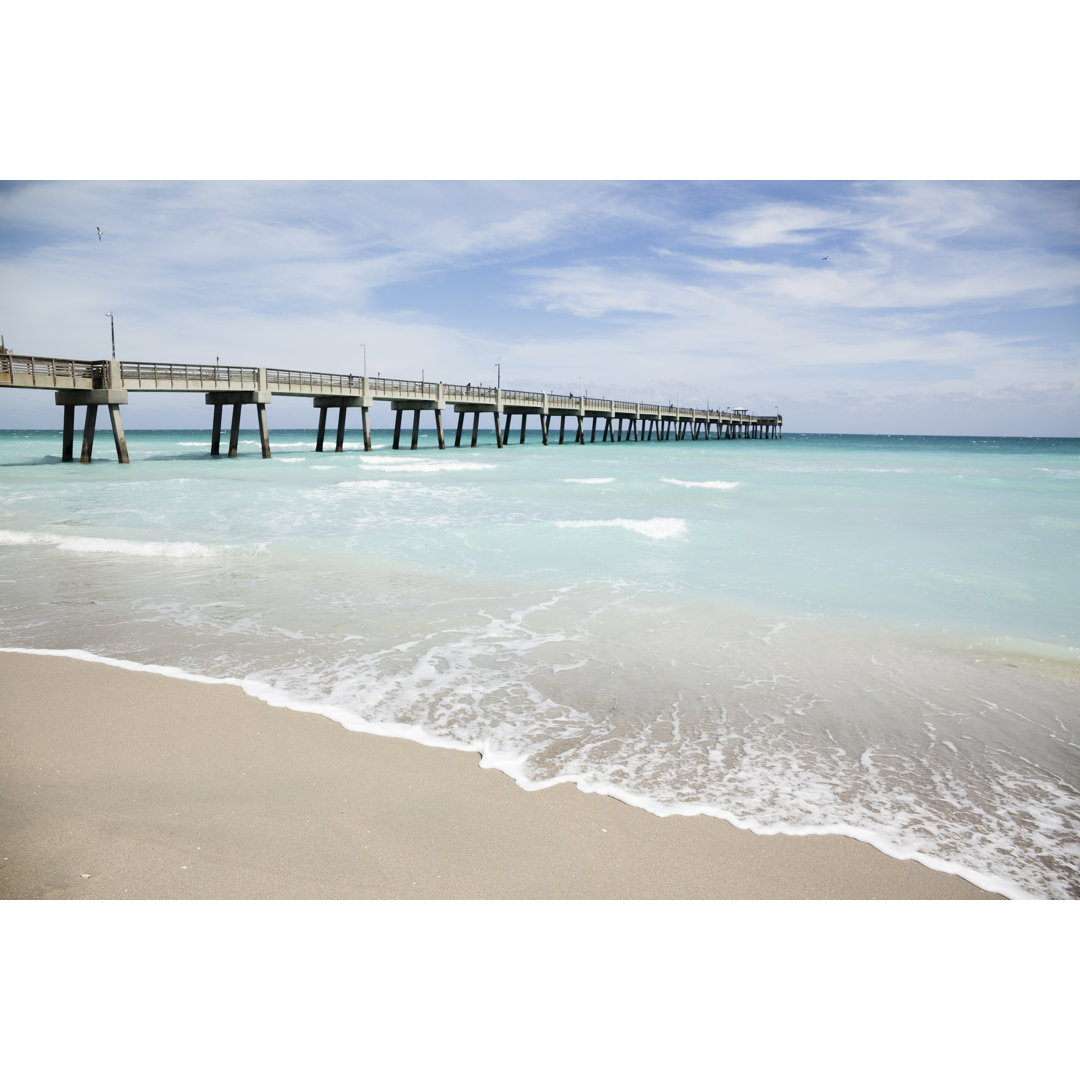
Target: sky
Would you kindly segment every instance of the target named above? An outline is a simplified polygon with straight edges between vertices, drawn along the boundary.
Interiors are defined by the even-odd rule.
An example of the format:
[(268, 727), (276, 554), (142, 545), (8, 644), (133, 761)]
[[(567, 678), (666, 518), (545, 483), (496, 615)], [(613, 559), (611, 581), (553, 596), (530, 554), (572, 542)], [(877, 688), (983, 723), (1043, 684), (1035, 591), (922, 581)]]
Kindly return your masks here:
[[(72, 181), (7, 181), (0, 185), (0, 334), (15, 353), (92, 360), (109, 356), (109, 310), (114, 314), (118, 359), (173, 363), (223, 363), (348, 373), (368, 373), (511, 388), (783, 413), (787, 432), (1080, 436), (1080, 184), (1072, 181), (510, 181)], [(209, 410), (196, 395), (137, 394), (125, 409), (127, 428), (207, 426)], [(0, 427), (56, 427), (59, 411), (45, 392), (0, 392)], [(309, 401), (278, 399), (271, 404), (270, 427), (312, 426), (317, 416)]]

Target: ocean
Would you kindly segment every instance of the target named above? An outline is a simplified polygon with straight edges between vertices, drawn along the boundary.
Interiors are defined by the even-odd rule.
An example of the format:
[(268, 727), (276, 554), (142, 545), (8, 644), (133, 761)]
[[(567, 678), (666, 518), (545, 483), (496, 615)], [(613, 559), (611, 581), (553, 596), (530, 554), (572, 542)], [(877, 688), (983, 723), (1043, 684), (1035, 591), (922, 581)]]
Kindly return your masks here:
[(376, 430), (370, 454), (351, 431), (343, 453), (314, 453), (314, 431), (271, 431), (274, 458), (262, 460), (256, 432), (243, 432), (238, 458), (209, 457), (209, 431), (128, 431), (131, 466), (117, 465), (107, 429), (99, 433), (92, 465), (60, 463), (60, 431), (0, 431), (0, 647), (88, 656), (182, 676), (238, 683), (261, 699), (323, 714), (346, 727), (479, 752), (482, 766), (502, 770), (529, 790), (567, 781), (659, 814), (708, 814), (759, 833), (843, 833), (1014, 898), (1080, 898), (1080, 439), (787, 435), (782, 439), (540, 445), (538, 431), (519, 446), (516, 422), (509, 445), (498, 450), (489, 428), (476, 448), (438, 450), (433, 432), (423, 432), (419, 450), (391, 450), (391, 433)]

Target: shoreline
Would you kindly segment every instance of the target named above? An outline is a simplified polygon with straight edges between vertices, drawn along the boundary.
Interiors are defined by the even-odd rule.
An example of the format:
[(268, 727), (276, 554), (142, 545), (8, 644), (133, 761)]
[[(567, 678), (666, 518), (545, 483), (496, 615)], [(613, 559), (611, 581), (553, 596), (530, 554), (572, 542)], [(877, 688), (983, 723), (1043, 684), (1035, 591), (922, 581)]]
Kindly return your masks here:
[(352, 732), (322, 715), (266, 704), (236, 686), (55, 655), (0, 651), (3, 836), (0, 899), (1001, 899), (958, 876), (884, 854), (868, 844), (842, 835), (758, 835), (707, 815), (659, 817), (605, 795), (584, 793), (568, 782), (529, 792), (499, 771), (479, 767), (477, 755), (387, 735)]

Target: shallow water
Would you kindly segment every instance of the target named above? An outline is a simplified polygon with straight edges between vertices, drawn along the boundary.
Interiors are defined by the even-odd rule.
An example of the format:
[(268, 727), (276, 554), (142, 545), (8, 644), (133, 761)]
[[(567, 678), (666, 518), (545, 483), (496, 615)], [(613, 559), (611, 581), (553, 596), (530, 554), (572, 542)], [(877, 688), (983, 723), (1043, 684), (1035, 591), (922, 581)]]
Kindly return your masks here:
[(0, 434), (0, 647), (70, 650), (243, 682), (256, 693), (326, 713), (347, 726), (470, 748), (529, 788), (567, 779), (661, 813), (708, 813), (760, 831), (843, 832), (1013, 896), (1080, 897), (1080, 577), (1080, 440), (787, 436), (782, 441), (698, 441), (539, 446), (538, 439), (497, 449), (490, 434), (474, 449), (438, 450), (430, 433), (417, 451), (389, 449), (389, 433), (377, 432), (372, 454), (351, 440), (342, 454), (315, 453), (313, 431), (272, 432), (274, 459), (262, 461), (253, 432), (245, 434), (238, 459), (209, 458), (205, 432), (129, 432), (130, 467), (105, 456), (88, 466), (59, 464), (59, 432)]

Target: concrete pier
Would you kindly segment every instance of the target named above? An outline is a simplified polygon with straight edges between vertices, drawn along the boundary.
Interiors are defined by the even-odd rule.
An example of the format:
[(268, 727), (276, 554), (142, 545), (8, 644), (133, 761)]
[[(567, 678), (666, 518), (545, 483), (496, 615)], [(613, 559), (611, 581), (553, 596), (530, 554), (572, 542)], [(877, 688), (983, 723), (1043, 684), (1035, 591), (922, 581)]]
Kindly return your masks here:
[(232, 405), (228, 458), (236, 458), (238, 451), (241, 411), (244, 404), (255, 404), (256, 408), (262, 455), (265, 460), (271, 457), (268, 424), (265, 409), (271, 398), (270, 390), (256, 389), (233, 391), (212, 391), (205, 394), (205, 403), (214, 407), (211, 455), (217, 457), (220, 453), (220, 440), (222, 409), (225, 405)]
[(459, 418), (455, 446), (460, 446), (459, 442), (464, 416), (471, 413), (473, 418), (471, 447), (476, 447), (480, 415), (487, 412), (492, 415), (497, 448), (503, 448), (504, 441), (500, 426), (500, 414), (497, 402), (489, 404), (485, 403), (455, 403), (453, 407)]
[(363, 394), (347, 395), (314, 395), (313, 400), (314, 407), (319, 410), (319, 416), (316, 447), (317, 452), (323, 452), (327, 413), (329, 409), (336, 408), (338, 412), (337, 434), (335, 448), (335, 452), (342, 452), (344, 448), (344, 439), (347, 422), (347, 410), (352, 407), (361, 409), (364, 445), (364, 451), (372, 450), (369, 411), (372, 401), (371, 397)]
[(119, 408), (120, 404), (126, 404), (128, 399), (126, 391), (103, 388), (92, 390), (58, 390), (55, 395), (56, 404), (64, 408), (62, 448), (62, 461), (68, 462), (73, 460), (73, 450), (75, 415), (76, 406), (85, 406), (83, 438), (80, 462), (85, 464), (91, 462), (98, 406), (103, 404), (108, 406), (118, 462), (125, 464), (129, 463), (128, 451)]
[[(62, 409), (62, 461), (73, 461), (76, 406), (85, 407), (81, 461), (91, 462), (98, 405), (108, 405), (118, 462), (129, 463), (128, 450), (120, 410), (131, 392), (199, 392), (213, 408), (210, 456), (220, 456), (224, 406), (231, 405), (228, 456), (237, 457), (243, 405), (255, 405), (262, 457), (271, 457), (267, 407), (277, 396), (308, 397), (319, 411), (316, 451), (324, 451), (328, 410), (337, 409), (335, 453), (343, 450), (349, 408), (361, 408), (365, 452), (371, 449), (369, 410), (374, 401), (388, 402), (395, 415), (393, 448), (400, 448), (403, 412), (412, 411), (411, 448), (418, 448), (421, 412), (433, 411), (439, 449), (446, 449), (441, 412), (451, 405), (458, 417), (453, 446), (461, 447), (466, 416), (472, 415), (471, 447), (476, 447), (481, 413), (491, 413), (497, 448), (508, 445), (512, 418), (520, 416), (519, 445), (526, 443), (529, 418), (536, 415), (543, 446), (551, 444), (551, 418), (559, 417), (559, 445), (565, 444), (568, 417), (578, 420), (573, 443), (596, 442), (597, 428), (602, 419), (601, 442), (708, 440), (714, 425), (717, 440), (782, 438), (782, 416), (754, 416), (747, 409), (715, 410), (513, 390), (438, 382), (375, 378), (277, 368), (108, 361), (85, 361), (12, 354), (0, 354), (0, 388), (51, 390)], [(585, 421), (592, 421), (586, 441)]]

